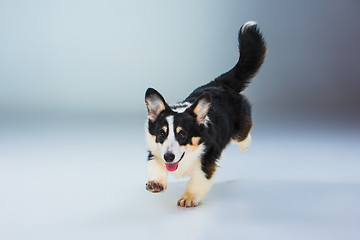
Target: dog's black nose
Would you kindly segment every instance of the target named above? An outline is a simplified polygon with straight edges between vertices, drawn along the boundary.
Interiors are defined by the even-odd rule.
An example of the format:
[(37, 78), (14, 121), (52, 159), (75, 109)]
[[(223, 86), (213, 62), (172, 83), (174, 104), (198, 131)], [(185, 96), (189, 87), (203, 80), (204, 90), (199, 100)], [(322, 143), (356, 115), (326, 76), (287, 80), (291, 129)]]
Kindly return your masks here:
[(164, 154), (164, 160), (167, 162), (171, 162), (175, 159), (175, 155), (173, 153), (169, 152), (168, 152)]

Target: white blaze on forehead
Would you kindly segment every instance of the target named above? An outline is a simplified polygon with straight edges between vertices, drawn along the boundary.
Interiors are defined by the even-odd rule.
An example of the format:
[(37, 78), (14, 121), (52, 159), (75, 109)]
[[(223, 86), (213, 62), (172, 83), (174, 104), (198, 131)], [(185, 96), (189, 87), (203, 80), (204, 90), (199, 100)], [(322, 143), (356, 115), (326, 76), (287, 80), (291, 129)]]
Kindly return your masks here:
[(166, 153), (169, 152), (173, 153), (175, 156), (174, 162), (175, 162), (179, 161), (181, 157), (184, 152), (176, 139), (175, 135), (174, 122), (174, 116), (172, 115), (165, 118), (168, 124), (168, 136), (164, 142), (161, 148), (161, 152), (162, 156)]
[(168, 136), (164, 143), (164, 147), (166, 145), (168, 149), (166, 150), (170, 151), (172, 150), (168, 148), (173, 148), (174, 142), (175, 142), (174, 125), (174, 116), (168, 116), (166, 119), (166, 120), (168, 123)]

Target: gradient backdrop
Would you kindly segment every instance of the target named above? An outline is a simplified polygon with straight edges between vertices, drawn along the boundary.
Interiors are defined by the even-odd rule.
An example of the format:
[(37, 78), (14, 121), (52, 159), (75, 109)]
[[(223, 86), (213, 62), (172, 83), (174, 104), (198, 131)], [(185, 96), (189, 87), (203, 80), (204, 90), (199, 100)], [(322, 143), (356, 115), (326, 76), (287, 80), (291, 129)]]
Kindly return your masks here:
[(177, 3), (165, 1), (10, 1), (2, 0), (0, 5), (0, 109), (4, 116), (23, 113), (32, 115), (57, 113), (75, 115), (84, 114), (134, 116), (144, 113), (143, 95), (148, 86), (153, 86), (163, 93), (170, 102), (181, 100), (193, 89), (233, 67), (238, 57), (236, 36), (241, 24), (249, 20), (257, 20), (264, 34), (269, 48), (269, 54), (260, 73), (248, 90), (256, 105), (272, 112), (275, 108), (282, 114), (301, 111), (305, 114), (314, 112), (334, 114), (345, 111), (348, 117), (359, 113), (359, 80), (360, 71), (358, 60), (360, 52), (359, 3), (355, 1), (225, 1), (182, 1)]
[[(354, 239), (359, 236), (360, 212), (359, 207), (360, 91), (360, 1), (311, 0), (297, 1), (274, 0), (230, 1), (92, 1), (0, 0), (0, 239), (114, 239), (159, 238), (164, 237), (196, 239), (283, 239)], [(224, 162), (220, 170), (212, 194), (198, 210), (182, 211), (173, 206), (186, 184), (172, 179), (173, 186), (168, 193), (156, 197), (144, 191), (146, 148), (143, 135), (143, 126), (146, 115), (144, 93), (150, 85), (161, 92), (169, 103), (182, 100), (197, 86), (204, 84), (232, 68), (238, 59), (237, 33), (241, 25), (249, 20), (257, 20), (268, 46), (268, 55), (259, 73), (245, 92), (253, 104), (254, 119), (253, 146), (244, 156), (233, 146), (224, 152)], [(182, 226), (190, 230), (174, 233), (173, 226)], [(162, 228), (160, 236), (153, 231)], [(230, 159), (240, 157), (240, 162)]]

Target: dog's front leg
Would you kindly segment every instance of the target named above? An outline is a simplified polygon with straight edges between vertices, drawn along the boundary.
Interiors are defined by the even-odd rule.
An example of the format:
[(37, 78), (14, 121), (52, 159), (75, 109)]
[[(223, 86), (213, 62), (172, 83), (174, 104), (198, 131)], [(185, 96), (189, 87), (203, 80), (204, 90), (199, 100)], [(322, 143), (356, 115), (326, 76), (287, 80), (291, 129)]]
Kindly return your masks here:
[(146, 185), (146, 189), (151, 192), (156, 193), (165, 191), (167, 187), (167, 182), (168, 172), (166, 169), (164, 164), (162, 164), (162, 160), (160, 160), (154, 157), (154, 158), (148, 160), (148, 167), (147, 169), (148, 181)]
[(178, 199), (177, 205), (183, 207), (196, 207), (212, 187), (212, 179), (209, 179), (205, 177), (205, 173), (200, 168), (194, 172), (191, 177), (186, 187), (186, 191), (179, 200)]

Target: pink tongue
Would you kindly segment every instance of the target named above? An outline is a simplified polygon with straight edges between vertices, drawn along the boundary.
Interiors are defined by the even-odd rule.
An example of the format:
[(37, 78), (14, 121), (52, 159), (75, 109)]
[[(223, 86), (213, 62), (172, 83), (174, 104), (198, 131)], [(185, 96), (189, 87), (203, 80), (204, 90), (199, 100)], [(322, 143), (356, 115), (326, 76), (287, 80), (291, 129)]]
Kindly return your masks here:
[(168, 171), (175, 171), (176, 170), (178, 166), (178, 162), (176, 163), (165, 163), (166, 167)]

